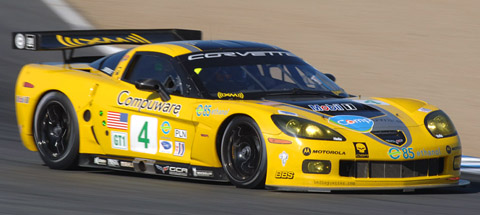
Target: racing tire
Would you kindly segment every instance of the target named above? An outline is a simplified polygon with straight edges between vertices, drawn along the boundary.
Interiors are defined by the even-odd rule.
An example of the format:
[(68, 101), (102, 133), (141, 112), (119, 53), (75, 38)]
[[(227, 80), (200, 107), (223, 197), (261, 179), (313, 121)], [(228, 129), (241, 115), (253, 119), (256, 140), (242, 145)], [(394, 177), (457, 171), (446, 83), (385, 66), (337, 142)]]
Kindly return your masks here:
[(79, 134), (78, 121), (74, 107), (66, 95), (59, 92), (49, 92), (39, 102), (35, 111), (33, 126), (34, 139), (40, 156), (46, 165), (52, 169), (72, 169), (76, 167), (78, 163), (79, 145)]
[(262, 133), (256, 122), (252, 118), (245, 116), (237, 116), (230, 121), (226, 128), (222, 138), (221, 147), (221, 161), (224, 170), (231, 183), (240, 188), (260, 188), (264, 187), (267, 167), (267, 155)]

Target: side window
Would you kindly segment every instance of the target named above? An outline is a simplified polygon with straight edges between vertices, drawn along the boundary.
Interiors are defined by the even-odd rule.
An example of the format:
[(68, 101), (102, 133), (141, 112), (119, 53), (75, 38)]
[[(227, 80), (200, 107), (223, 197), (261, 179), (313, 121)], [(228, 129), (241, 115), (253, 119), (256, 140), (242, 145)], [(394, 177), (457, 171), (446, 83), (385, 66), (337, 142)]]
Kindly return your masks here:
[(107, 74), (111, 76), (116, 68), (118, 64), (123, 57), (130, 49), (125, 49), (127, 50), (121, 51), (119, 52), (106, 57), (102, 58), (91, 63), (90, 66)]
[(136, 80), (145, 79), (154, 79), (160, 81), (164, 86), (169, 93), (173, 94), (182, 95), (183, 93), (181, 80), (176, 70), (172, 61), (172, 58), (166, 55), (150, 53), (141, 53), (135, 55), (132, 62), (129, 66), (123, 79), (125, 81), (134, 84)]

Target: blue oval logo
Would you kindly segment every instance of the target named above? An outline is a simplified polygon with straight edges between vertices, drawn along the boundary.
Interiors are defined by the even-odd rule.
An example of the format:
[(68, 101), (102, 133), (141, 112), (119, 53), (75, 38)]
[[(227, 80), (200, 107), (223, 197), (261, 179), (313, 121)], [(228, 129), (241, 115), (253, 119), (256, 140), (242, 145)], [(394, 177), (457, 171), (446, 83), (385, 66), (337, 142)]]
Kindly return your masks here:
[(170, 142), (166, 141), (162, 141), (161, 143), (164, 149), (168, 150), (169, 149), (173, 146), (172, 145)]
[(360, 116), (348, 115), (340, 115), (329, 118), (329, 122), (349, 129), (352, 130), (363, 133), (367, 133), (371, 131), (373, 127), (374, 123), (371, 119), (364, 117)]

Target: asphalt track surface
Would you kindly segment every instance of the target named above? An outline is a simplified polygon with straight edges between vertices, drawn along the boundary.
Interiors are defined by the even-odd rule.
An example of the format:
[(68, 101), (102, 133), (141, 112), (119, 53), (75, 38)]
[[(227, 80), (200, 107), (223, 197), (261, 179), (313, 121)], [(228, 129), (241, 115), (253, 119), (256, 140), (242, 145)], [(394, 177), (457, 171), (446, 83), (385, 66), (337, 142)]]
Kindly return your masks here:
[[(420, 190), (408, 193), (393, 191), (371, 192), (302, 193), (239, 189), (227, 183), (212, 183), (93, 169), (81, 169), (73, 171), (65, 171), (51, 170), (43, 164), (37, 153), (28, 151), (21, 143), (17, 131), (14, 107), (14, 87), (18, 71), (26, 63), (62, 60), (59, 52), (39, 52), (17, 51), (11, 49), (11, 31), (53, 30), (68, 29), (68, 25), (64, 23), (50, 11), (41, 1), (29, 0), (1, 0), (0, 5), (0, 134), (0, 214), (220, 214), (438, 214), (480, 214), (480, 175), (463, 174), (461, 178), (471, 180), (471, 185), (465, 188), (447, 188), (431, 190)], [(92, 50), (85, 50), (85, 54), (94, 54)]]

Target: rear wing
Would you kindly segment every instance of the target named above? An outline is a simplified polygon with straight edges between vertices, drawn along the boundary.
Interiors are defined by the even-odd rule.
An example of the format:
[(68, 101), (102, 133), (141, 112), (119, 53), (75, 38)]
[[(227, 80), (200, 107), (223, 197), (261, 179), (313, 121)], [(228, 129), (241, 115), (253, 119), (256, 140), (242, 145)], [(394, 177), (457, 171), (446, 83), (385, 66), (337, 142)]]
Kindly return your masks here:
[(35, 51), (44, 50), (65, 50), (100, 45), (125, 44), (137, 44), (137, 45), (171, 41), (188, 40), (201, 40), (201, 31), (196, 30), (174, 29), (132, 29), (128, 30), (87, 30), (65, 31), (49, 31), (27, 32), (13, 32), (13, 48), (21, 50), (31, 50)]

